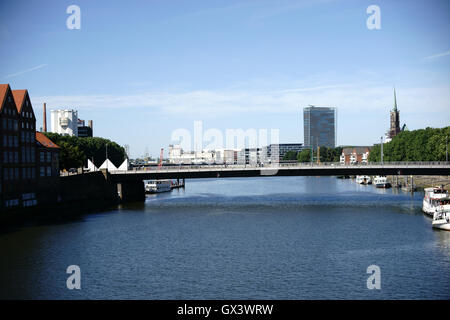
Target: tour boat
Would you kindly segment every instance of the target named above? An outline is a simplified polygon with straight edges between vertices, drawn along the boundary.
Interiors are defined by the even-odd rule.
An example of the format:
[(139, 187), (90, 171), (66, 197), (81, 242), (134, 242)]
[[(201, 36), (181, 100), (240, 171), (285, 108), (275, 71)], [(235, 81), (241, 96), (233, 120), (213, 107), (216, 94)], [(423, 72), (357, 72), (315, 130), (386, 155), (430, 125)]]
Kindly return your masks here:
[(158, 193), (167, 192), (172, 190), (172, 184), (171, 180), (148, 180), (145, 185), (145, 189), (146, 193)]
[[(446, 230), (450, 231), (450, 211), (449, 209), (445, 209), (443, 206), (439, 206), (433, 215), (432, 227), (434, 228)], [(443, 203), (443, 199), (440, 199), (439, 202)], [(448, 199), (448, 203), (450, 203), (450, 198), (446, 198)]]
[[(422, 210), (427, 214), (431, 216), (433, 216), (437, 208), (440, 204), (439, 200), (442, 199), (448, 198), (448, 191), (446, 190), (442, 187), (436, 186), (438, 187), (424, 188), (425, 194), (423, 201), (423, 206)], [(450, 204), (444, 204), (444, 210), (449, 209), (450, 209)]]
[(365, 175), (361, 176), (357, 176), (356, 178), (356, 182), (359, 184), (371, 184), (372, 182), (370, 177), (368, 176), (364, 176)]
[(375, 184), (376, 188), (390, 188), (391, 186), (392, 185), (388, 182), (386, 177), (384, 176), (376, 176), (374, 179), (373, 183)]

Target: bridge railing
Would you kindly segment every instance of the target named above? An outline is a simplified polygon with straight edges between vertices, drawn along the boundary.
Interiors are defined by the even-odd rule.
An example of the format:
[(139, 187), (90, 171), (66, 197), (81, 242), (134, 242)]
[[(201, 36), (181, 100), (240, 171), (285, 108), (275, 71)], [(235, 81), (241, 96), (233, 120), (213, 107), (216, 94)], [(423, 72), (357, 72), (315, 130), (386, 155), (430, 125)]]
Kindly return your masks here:
[(212, 170), (241, 170), (246, 169), (250, 170), (255, 169), (274, 168), (304, 168), (308, 167), (319, 168), (344, 168), (367, 167), (393, 167), (397, 166), (406, 167), (421, 167), (444, 166), (450, 166), (449, 162), (436, 161), (434, 162), (372, 162), (352, 164), (336, 162), (329, 162), (313, 163), (309, 162), (295, 163), (276, 163), (255, 165), (249, 164), (230, 164), (226, 165), (222, 164), (200, 165), (189, 165), (183, 164), (183, 165), (155, 167), (133, 168), (127, 171), (115, 171), (111, 173), (129, 173), (161, 172), (191, 171)]

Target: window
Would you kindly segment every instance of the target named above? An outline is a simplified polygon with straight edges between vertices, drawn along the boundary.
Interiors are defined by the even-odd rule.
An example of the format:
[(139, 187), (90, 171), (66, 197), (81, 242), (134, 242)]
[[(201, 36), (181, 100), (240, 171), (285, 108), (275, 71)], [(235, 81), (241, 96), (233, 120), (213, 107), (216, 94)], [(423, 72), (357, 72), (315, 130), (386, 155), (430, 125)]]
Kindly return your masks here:
[[(21, 134), (21, 142), (25, 142), (25, 132), (22, 131)], [(22, 126), (23, 128), (23, 124), (22, 122)]]
[(51, 176), (51, 168), (49, 165), (46, 169), (47, 176)]
[(45, 152), (41, 151), (40, 152), (40, 161), (42, 164), (45, 160)]
[(18, 121), (16, 120), (13, 121), (14, 126), (14, 130), (17, 131), (18, 131)]
[(12, 152), (8, 152), (9, 158), (9, 162), (12, 163), (14, 162), (14, 153)]
[(47, 152), (47, 162), (51, 162), (51, 152)]
[(5, 135), (3, 137), (3, 146), (7, 147), (8, 143), (8, 137), (9, 136)]
[(35, 177), (35, 167), (32, 167), (31, 170), (31, 178), (34, 179)]
[(8, 168), (4, 168), (4, 180), (9, 180), (9, 178), (8, 171), (9, 173)]
[(4, 151), (3, 158), (4, 163), (8, 163), (8, 152), (6, 151)]
[(15, 170), (15, 179), (19, 180), (20, 178), (19, 172), (19, 168), (15, 168), (14, 172)]
[(14, 161), (15, 163), (19, 163), (19, 158), (18, 153), (16, 150), (14, 153)]
[(10, 180), (14, 180), (14, 169), (13, 168), (9, 168), (9, 172)]
[(44, 177), (45, 175), (45, 167), (41, 166), (40, 169), (40, 177)]
[(18, 136), (14, 136), (13, 140), (14, 138), (14, 147), (18, 147)]
[(13, 136), (8, 136), (8, 146), (11, 147), (13, 146)]
[(31, 149), (31, 162), (34, 163), (35, 161), (35, 150), (33, 146)]

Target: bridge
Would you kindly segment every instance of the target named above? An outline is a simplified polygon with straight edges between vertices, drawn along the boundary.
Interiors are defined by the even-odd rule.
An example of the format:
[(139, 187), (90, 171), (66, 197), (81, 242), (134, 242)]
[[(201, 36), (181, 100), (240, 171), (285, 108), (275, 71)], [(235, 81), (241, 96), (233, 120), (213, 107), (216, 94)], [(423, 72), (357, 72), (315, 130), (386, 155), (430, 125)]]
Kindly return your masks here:
[(330, 176), (355, 175), (450, 175), (450, 163), (442, 162), (391, 162), (382, 164), (378, 163), (351, 165), (342, 165), (339, 163), (329, 163), (313, 164), (309, 163), (289, 164), (282, 164), (267, 166), (231, 165), (180, 166), (171, 166), (158, 168), (134, 169), (134, 170), (110, 172), (111, 178), (115, 182), (152, 180), (155, 179), (181, 179), (204, 178), (248, 177), (271, 176)]
[(145, 197), (143, 184), (143, 180), (167, 179), (223, 178), (236, 177), (258, 177), (281, 176), (333, 176), (356, 175), (370, 175), (370, 176), (381, 175), (450, 175), (450, 163), (446, 162), (389, 162), (387, 163), (373, 163), (353, 165), (343, 165), (339, 163), (288, 163), (284, 163), (261, 166), (237, 165), (216, 165), (188, 166), (184, 165), (138, 169), (123, 171), (116, 171), (105, 173), (108, 180), (118, 186), (119, 194), (122, 199), (130, 197), (133, 198), (141, 198)]

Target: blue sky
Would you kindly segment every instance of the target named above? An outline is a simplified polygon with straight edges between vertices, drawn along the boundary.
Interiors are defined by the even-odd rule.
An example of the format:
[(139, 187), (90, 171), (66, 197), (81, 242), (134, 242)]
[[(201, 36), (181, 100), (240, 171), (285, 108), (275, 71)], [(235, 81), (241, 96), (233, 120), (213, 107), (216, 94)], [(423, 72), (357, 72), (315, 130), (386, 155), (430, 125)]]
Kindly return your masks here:
[[(38, 1), (10, 1), (0, 3), (0, 83), (10, 83), (13, 89), (29, 89), (39, 127), (42, 122), (42, 103), (47, 102), (48, 109), (67, 108), (78, 109), (80, 118), (94, 120), (94, 135), (105, 137), (130, 146), (132, 156), (142, 155), (147, 147), (151, 155), (158, 156), (160, 147), (168, 148), (173, 130), (184, 128), (193, 131), (194, 120), (202, 120), (204, 129), (280, 129), (280, 142), (303, 142), (302, 108), (311, 105), (338, 107), (337, 143), (349, 145), (373, 145), (389, 127), (389, 112), (393, 104), (393, 85), (396, 87), (401, 122), (411, 129), (450, 126), (450, 1), (375, 0), (237, 1), (81, 1)], [(73, 3), (81, 8), (81, 30), (69, 30), (66, 26), (66, 8)], [(381, 30), (371, 30), (366, 27), (367, 7), (374, 4), (381, 8)]]

